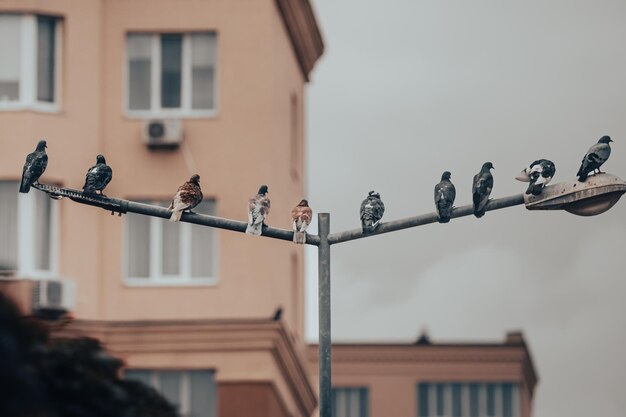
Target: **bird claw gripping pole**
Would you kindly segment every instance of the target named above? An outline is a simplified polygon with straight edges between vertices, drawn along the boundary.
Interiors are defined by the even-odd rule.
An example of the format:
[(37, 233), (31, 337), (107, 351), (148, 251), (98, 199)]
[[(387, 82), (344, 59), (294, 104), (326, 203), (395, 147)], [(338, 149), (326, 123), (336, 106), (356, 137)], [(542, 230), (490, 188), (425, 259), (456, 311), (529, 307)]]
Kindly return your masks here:
[(34, 184), (33, 187), (48, 194), (50, 198), (57, 199), (68, 198), (77, 202), (94, 206), (99, 207), (111, 212), (112, 216), (115, 212), (120, 216), (127, 213), (128, 207), (127, 201), (107, 197), (96, 194), (88, 194), (81, 191), (68, 188), (64, 188), (45, 184)]

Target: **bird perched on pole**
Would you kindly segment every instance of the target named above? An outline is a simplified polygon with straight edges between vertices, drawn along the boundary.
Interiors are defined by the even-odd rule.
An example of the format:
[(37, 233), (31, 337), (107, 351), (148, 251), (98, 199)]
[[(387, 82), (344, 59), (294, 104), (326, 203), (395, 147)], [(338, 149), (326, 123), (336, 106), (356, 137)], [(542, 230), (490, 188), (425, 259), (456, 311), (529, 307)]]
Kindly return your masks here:
[(203, 196), (200, 185), (200, 176), (197, 174), (193, 174), (189, 180), (179, 187), (168, 209), (172, 211), (172, 214), (169, 220), (173, 222), (181, 221), (180, 220), (184, 211), (190, 211), (194, 208), (203, 200)]
[(450, 180), (452, 174), (448, 171), (446, 171), (442, 174), (441, 181), (434, 187), (434, 197), (437, 215), (440, 223), (445, 223), (449, 222), (456, 194), (455, 187)]
[(45, 140), (40, 140), (38, 143), (34, 152), (28, 154), (23, 168), (23, 172), (19, 192), (22, 193), (28, 193), (32, 185), (37, 185), (39, 184), (38, 180), (45, 170), (48, 162), (48, 157), (45, 150), (47, 147)]
[(99, 194), (105, 196), (102, 192), (106, 187), (112, 178), (112, 168), (106, 164), (105, 156), (98, 154), (96, 160), (96, 165), (93, 166), (87, 171), (85, 183), (83, 187), (83, 192), (90, 194)]
[(582, 182), (586, 181), (588, 174), (597, 170), (600, 174), (600, 168), (608, 159), (611, 152), (611, 148), (609, 144), (613, 140), (608, 136), (603, 136), (599, 141), (590, 148), (583, 159), (577, 174), (578, 178), (578, 181)]
[(293, 208), (291, 212), (293, 231), (294, 231), (293, 238), (293, 242), (299, 244), (304, 244), (306, 241), (306, 231), (311, 222), (312, 218), (312, 209), (310, 208), (306, 199), (303, 199), (297, 206)]
[(474, 176), (472, 190), (473, 197), (474, 215), (478, 218), (482, 217), (485, 213), (485, 208), (488, 202), (493, 186), (493, 177), (490, 171), (491, 169), (495, 169), (491, 162), (485, 162), (482, 167), (479, 173)]
[(363, 201), (360, 208), (360, 217), (364, 234), (373, 232), (379, 225), (384, 213), (385, 207), (380, 197), (380, 194), (374, 191), (370, 191), (367, 196)]
[(262, 227), (270, 211), (270, 200), (268, 196), (268, 189), (267, 185), (262, 185), (259, 189), (258, 193), (249, 199), (248, 212), (248, 224), (246, 230), (247, 234), (259, 236), (262, 234)]
[(540, 194), (545, 186), (547, 186), (555, 174), (556, 169), (555, 165), (552, 161), (545, 159), (540, 159), (533, 162), (518, 175), (516, 179), (523, 182), (529, 182), (529, 185), (525, 193), (535, 195), (535, 196)]

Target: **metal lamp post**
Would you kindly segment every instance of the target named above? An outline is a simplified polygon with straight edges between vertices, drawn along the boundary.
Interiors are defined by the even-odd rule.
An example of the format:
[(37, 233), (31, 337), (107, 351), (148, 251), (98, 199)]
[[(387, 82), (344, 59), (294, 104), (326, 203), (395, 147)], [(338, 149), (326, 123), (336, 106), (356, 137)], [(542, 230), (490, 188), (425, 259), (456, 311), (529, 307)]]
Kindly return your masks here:
[[(331, 245), (437, 222), (438, 218), (436, 212), (429, 213), (383, 223), (371, 234), (363, 234), (361, 228), (330, 234), (330, 213), (318, 213), (318, 235), (306, 235), (306, 244), (318, 246), (319, 333), (319, 379), (320, 417), (331, 417), (332, 384), (331, 367), (330, 250)], [(485, 210), (490, 211), (523, 204), (530, 210), (552, 210), (563, 209), (574, 214), (586, 216), (597, 215), (611, 208), (626, 191), (626, 182), (610, 174), (600, 174), (589, 177), (586, 182), (559, 183), (546, 187), (539, 196), (521, 194), (490, 200)], [(112, 213), (124, 214), (129, 212), (167, 219), (171, 216), (171, 212), (166, 208), (119, 199), (90, 194), (85, 196), (81, 191), (42, 184), (33, 186), (57, 199), (66, 197), (79, 203), (100, 207)], [(245, 222), (194, 213), (184, 213), (180, 221), (244, 233), (247, 225)], [(264, 226), (262, 236), (277, 239), (292, 241), (293, 231)], [(473, 215), (473, 205), (467, 205), (453, 208), (451, 218)]]

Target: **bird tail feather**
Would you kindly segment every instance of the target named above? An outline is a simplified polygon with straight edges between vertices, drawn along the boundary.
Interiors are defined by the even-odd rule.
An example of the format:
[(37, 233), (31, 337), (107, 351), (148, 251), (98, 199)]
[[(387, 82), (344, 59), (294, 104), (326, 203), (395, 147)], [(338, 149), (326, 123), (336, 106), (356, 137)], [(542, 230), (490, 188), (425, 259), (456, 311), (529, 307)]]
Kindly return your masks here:
[(181, 210), (177, 210), (173, 211), (169, 221), (173, 222), (177, 222), (181, 220), (183, 211)]
[(252, 235), (259, 236), (262, 234), (262, 224), (264, 223), (260, 223), (252, 224), (248, 223), (245, 233)]
[(306, 241), (306, 232), (300, 231), (296, 231), (295, 233), (294, 231), (293, 241), (294, 243), (299, 244), (304, 244)]
[(20, 186), (19, 192), (22, 193), (28, 193), (30, 189), (30, 185), (27, 180), (23, 180)]
[(438, 219), (439, 223), (448, 223), (450, 220), (450, 218), (452, 210), (452, 205), (448, 206), (443, 204), (437, 204), (437, 209)]

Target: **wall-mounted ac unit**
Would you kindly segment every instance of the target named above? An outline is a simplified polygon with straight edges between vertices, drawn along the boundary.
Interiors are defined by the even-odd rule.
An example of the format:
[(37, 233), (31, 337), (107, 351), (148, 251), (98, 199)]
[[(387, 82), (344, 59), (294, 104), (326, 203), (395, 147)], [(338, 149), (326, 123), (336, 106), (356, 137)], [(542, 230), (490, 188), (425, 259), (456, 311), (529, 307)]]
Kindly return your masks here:
[(40, 280), (34, 282), (32, 295), (33, 295), (32, 311), (35, 315), (53, 319), (57, 318), (75, 307), (75, 299), (74, 282), (66, 280), (62, 281), (56, 280)]
[(173, 149), (179, 146), (183, 138), (183, 133), (182, 124), (180, 119), (161, 119), (157, 120), (151, 120), (144, 122), (142, 129), (142, 141), (150, 148), (156, 149), (159, 148)]

